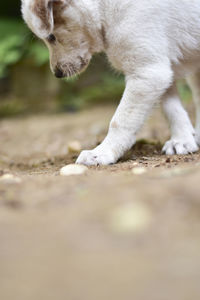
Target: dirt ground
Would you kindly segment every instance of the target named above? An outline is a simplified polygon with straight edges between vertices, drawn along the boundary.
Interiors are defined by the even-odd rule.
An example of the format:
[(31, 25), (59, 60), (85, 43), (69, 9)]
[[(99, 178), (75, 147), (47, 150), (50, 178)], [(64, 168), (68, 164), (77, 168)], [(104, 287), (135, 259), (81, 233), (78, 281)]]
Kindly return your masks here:
[[(169, 135), (166, 122), (158, 109), (144, 127), (139, 137), (139, 142), (126, 156), (122, 161), (115, 165), (106, 167), (91, 167), (85, 175), (63, 177), (59, 175), (60, 167), (75, 161), (77, 154), (68, 152), (68, 144), (74, 140), (79, 141), (83, 149), (92, 148), (102, 140), (106, 132), (109, 120), (114, 111), (113, 106), (95, 108), (76, 114), (66, 114), (47, 116), (41, 115), (15, 119), (5, 119), (0, 122), (0, 296), (2, 300), (124, 300), (197, 300), (200, 296), (200, 153), (184, 156), (167, 157), (161, 154), (162, 145)], [(13, 174), (15, 179), (1, 180), (4, 174)], [(134, 174), (132, 169), (143, 167), (143, 174)]]

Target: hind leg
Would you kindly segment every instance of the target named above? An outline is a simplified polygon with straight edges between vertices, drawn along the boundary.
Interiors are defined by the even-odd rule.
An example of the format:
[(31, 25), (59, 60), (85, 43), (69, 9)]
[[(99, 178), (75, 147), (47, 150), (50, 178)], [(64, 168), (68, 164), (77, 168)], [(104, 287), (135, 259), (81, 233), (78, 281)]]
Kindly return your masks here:
[(187, 80), (191, 88), (196, 109), (196, 119), (195, 134), (195, 138), (198, 145), (200, 146), (200, 71), (187, 78)]
[(171, 131), (171, 139), (165, 143), (162, 151), (168, 155), (179, 154), (186, 154), (198, 151), (198, 147), (194, 138), (195, 132), (192, 125), (187, 113), (183, 107), (178, 95), (175, 83), (167, 92), (163, 98), (163, 109), (166, 116), (169, 122), (170, 127)]

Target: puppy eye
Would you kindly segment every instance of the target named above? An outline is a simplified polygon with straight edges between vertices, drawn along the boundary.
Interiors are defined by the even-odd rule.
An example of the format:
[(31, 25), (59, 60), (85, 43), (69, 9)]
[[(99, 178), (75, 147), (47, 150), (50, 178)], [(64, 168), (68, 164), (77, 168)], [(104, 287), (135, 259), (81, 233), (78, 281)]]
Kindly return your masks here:
[(50, 44), (51, 42), (51, 44), (56, 42), (56, 37), (54, 36), (56, 35), (50, 34), (47, 39)]

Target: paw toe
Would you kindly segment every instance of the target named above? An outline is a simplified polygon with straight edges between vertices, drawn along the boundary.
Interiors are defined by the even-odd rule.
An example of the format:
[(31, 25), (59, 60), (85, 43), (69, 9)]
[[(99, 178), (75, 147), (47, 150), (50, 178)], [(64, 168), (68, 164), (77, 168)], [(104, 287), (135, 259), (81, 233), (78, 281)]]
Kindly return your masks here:
[(193, 140), (189, 141), (173, 140), (169, 140), (171, 141), (166, 142), (162, 150), (165, 154), (169, 155), (173, 155), (175, 154), (180, 155), (184, 155), (196, 152), (199, 149), (195, 141)]
[(91, 152), (93, 151), (82, 151), (78, 158), (76, 162), (78, 164), (82, 164), (90, 166), (91, 165), (98, 165), (97, 157), (96, 155)]
[(82, 164), (90, 166), (105, 165), (107, 165), (115, 163), (116, 161), (112, 153), (106, 152), (105, 153), (101, 151), (100, 152), (92, 150), (90, 151), (82, 151), (76, 162), (78, 164)]

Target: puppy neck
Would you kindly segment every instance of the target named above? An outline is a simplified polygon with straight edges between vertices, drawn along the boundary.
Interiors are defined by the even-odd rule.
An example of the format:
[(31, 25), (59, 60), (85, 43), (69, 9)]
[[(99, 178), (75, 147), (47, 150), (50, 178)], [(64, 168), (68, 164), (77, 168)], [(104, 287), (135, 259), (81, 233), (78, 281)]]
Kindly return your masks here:
[(78, 0), (75, 5), (80, 5), (79, 8), (81, 9), (82, 13), (82, 17), (84, 18), (85, 28), (87, 31), (91, 41), (91, 48), (93, 53), (97, 53), (105, 51), (106, 47), (106, 31), (104, 19), (104, 15), (102, 11), (102, 0)]

